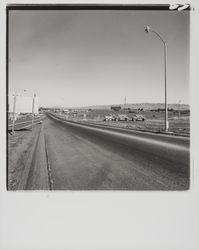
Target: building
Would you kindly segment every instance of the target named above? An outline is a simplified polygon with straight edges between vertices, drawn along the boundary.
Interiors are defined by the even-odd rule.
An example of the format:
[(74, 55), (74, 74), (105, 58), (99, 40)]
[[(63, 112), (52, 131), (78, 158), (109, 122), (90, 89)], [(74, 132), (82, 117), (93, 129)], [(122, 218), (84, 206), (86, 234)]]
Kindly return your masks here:
[(121, 106), (111, 106), (111, 110), (117, 111), (121, 110)]

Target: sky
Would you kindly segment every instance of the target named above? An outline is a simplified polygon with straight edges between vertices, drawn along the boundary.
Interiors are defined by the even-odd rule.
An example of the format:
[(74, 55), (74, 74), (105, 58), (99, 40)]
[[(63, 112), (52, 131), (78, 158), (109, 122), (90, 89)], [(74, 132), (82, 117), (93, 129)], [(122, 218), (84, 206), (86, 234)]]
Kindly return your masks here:
[(167, 43), (168, 47), (168, 69), (167, 73), (168, 103), (179, 103), (189, 104), (189, 44), (190, 40), (189, 17), (189, 11), (150, 11), (120, 10), (48, 10), (9, 10), (9, 95), (20, 92), (26, 89), (26, 95), (36, 94), (39, 100), (39, 105), (48, 107), (52, 106), (79, 107), (92, 105), (119, 104), (124, 103), (124, 97), (126, 96), (127, 103), (164, 103), (164, 58), (163, 43), (152, 33), (146, 34), (144, 29), (147, 24), (160, 34)]

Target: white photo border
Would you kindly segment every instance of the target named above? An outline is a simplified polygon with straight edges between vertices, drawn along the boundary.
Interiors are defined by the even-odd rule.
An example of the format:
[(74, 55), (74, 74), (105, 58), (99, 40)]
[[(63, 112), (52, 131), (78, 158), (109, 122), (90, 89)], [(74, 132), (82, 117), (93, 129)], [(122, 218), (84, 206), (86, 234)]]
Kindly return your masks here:
[[(198, 150), (199, 146), (198, 125), (198, 109), (199, 105), (198, 90), (198, 43), (198, 5), (197, 1), (189, 1), (191, 8), (190, 51), (190, 69), (191, 133), (191, 188), (186, 191), (120, 191), (75, 191), (70, 192), (62, 191), (51, 192), (47, 191), (25, 191), (9, 192), (6, 188), (6, 119), (6, 8), (7, 4), (85, 4), (92, 4), (96, 3), (107, 4), (137, 4), (137, 1), (90, 1), (72, 1), (22, 0), (8, 0), (0, 2), (0, 23), (1, 27), (0, 54), (1, 81), (0, 102), (1, 131), (0, 136), (0, 166), (0, 249), (24, 250), (29, 249), (65, 249), (69, 250), (112, 249), (120, 250), (131, 249), (176, 250), (189, 249), (194, 250), (199, 249), (199, 170)], [(165, 4), (165, 1), (143, 1), (138, 4)], [(170, 0), (169, 4), (175, 2)], [(178, 1), (184, 5), (183, 1)]]

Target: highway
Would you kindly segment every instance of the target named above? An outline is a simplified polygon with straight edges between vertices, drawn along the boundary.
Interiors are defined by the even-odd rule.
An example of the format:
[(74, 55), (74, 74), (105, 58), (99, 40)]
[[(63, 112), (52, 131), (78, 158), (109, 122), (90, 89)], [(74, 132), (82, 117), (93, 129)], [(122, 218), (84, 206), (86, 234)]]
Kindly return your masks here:
[(48, 168), (51, 171), (50, 176), (52, 184), (52, 189), (57, 190), (185, 190), (189, 188), (189, 139), (180, 137), (160, 135), (112, 128), (108, 129), (100, 126), (80, 124), (72, 122), (64, 121), (48, 115), (43, 123), (43, 127), (47, 156)]

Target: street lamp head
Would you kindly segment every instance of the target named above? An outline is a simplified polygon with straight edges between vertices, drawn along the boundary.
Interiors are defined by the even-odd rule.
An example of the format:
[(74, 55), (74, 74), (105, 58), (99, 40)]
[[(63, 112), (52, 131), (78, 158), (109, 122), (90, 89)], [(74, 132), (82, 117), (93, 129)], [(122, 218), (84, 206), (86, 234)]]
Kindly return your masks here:
[(145, 27), (145, 32), (148, 33), (149, 33), (150, 29), (150, 27), (148, 26)]
[(186, 4), (178, 8), (178, 11), (181, 11), (186, 9), (189, 8), (189, 4)]
[(174, 10), (178, 8), (180, 6), (177, 4), (171, 4), (169, 7), (170, 10)]
[(170, 10), (176, 10), (181, 11), (186, 9), (190, 7), (190, 5), (188, 4), (181, 5), (177, 4), (171, 4), (169, 7)]

